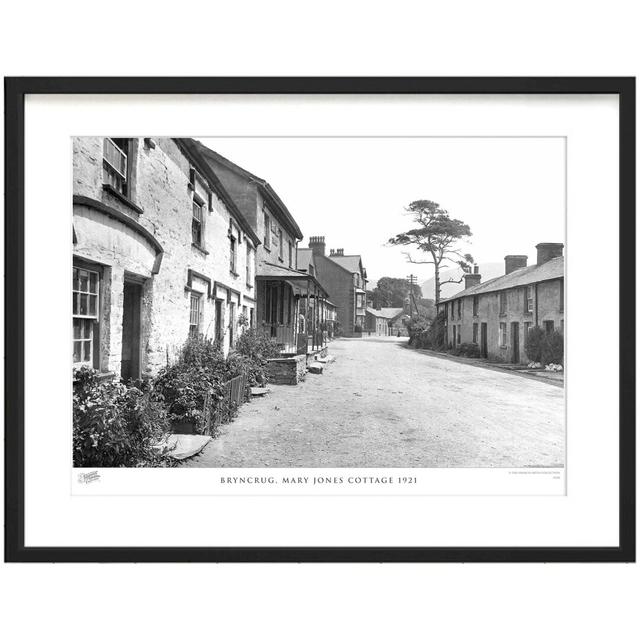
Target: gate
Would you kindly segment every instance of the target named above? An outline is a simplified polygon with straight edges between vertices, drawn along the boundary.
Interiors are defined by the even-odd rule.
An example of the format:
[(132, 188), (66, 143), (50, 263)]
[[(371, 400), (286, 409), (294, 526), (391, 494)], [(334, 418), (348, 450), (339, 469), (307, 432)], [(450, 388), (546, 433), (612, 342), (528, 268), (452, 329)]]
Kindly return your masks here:
[(235, 415), (239, 406), (248, 400), (248, 379), (246, 374), (241, 374), (224, 383), (222, 387), (220, 399), (215, 398), (213, 394), (209, 394), (205, 400), (201, 428), (201, 433), (205, 435), (212, 435), (218, 426), (231, 421)]

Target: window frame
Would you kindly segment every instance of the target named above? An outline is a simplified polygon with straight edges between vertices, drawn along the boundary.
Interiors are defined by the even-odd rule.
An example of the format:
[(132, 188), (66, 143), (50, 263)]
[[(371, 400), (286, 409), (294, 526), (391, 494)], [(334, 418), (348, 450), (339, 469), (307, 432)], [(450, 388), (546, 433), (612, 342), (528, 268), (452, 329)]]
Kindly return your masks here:
[(525, 285), (525, 313), (529, 313), (532, 314), (534, 310), (534, 295), (535, 297), (534, 285)]
[[(203, 293), (192, 291), (190, 292), (189, 325), (189, 335), (200, 335), (200, 330), (202, 318), (202, 305)], [(195, 299), (196, 303), (197, 322), (193, 324), (194, 305), (193, 305)], [(195, 326), (195, 332), (193, 329)]]
[(228, 237), (229, 238), (230, 260), (229, 265), (231, 274), (237, 277), (237, 249), (236, 251), (237, 244), (237, 240), (231, 231)]
[[(205, 202), (194, 192), (192, 202), (192, 226), (191, 230), (192, 234), (192, 245), (198, 247), (196, 248), (204, 249), (205, 225), (205, 217), (204, 213), (205, 207)], [(199, 239), (196, 239), (194, 235), (194, 225), (199, 223)], [(200, 214), (200, 219), (196, 215), (196, 207), (199, 208)]]
[(499, 348), (507, 348), (507, 321), (504, 322), (499, 322)]
[[(100, 335), (102, 308), (102, 290), (101, 283), (103, 275), (102, 269), (96, 265), (89, 266), (74, 260), (72, 268), (72, 360), (74, 369), (87, 365), (99, 371), (101, 367), (100, 346)], [(96, 276), (96, 292), (91, 292), (91, 274), (88, 279), (88, 287), (86, 291), (80, 288), (75, 288), (75, 270), (85, 271)], [(76, 313), (75, 300), (76, 293), (78, 296), (87, 295), (87, 310), (91, 310), (89, 301), (92, 296), (95, 300), (95, 314), (87, 313)], [(80, 354), (84, 358), (84, 344), (88, 342), (90, 351), (88, 360), (83, 359), (75, 361), (75, 342), (81, 343)], [(91, 334), (90, 338), (81, 337), (76, 339), (75, 332), (76, 320), (80, 321), (80, 327), (89, 326)], [(78, 312), (80, 309), (80, 298), (78, 298)], [(82, 334), (84, 329), (80, 329)]]
[[(118, 138), (104, 137), (102, 146), (103, 160), (103, 184), (108, 185), (114, 190), (126, 198), (130, 197), (130, 169), (131, 139), (127, 138)], [(107, 148), (109, 143), (123, 155), (124, 159), (124, 169), (122, 171), (111, 162), (108, 158)], [(126, 150), (123, 150), (116, 142), (116, 140), (126, 140)], [(115, 181), (110, 178), (116, 178)]]
[(264, 228), (263, 245), (266, 250), (269, 251), (271, 250), (271, 223), (270, 216), (269, 212), (265, 209), (263, 209), (263, 220)]
[(499, 315), (503, 316), (507, 314), (508, 309), (507, 292), (508, 291), (504, 290), (499, 292)]

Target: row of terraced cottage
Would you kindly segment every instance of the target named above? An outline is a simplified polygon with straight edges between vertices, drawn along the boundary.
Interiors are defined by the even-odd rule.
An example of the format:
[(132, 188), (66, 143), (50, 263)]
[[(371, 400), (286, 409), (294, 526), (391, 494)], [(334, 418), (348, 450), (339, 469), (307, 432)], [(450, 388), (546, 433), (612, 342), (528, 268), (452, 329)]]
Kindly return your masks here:
[(509, 255), (505, 257), (505, 274), (483, 283), (476, 266), (473, 273), (464, 274), (465, 287), (462, 291), (437, 303), (438, 311), (445, 320), (446, 340), (450, 348), (465, 343), (478, 344), (481, 357), (514, 364), (528, 362), (525, 350), (528, 333), (536, 326), (549, 334), (558, 331), (564, 335), (564, 269), (563, 244), (546, 242), (536, 245), (537, 255), (536, 265), (528, 265), (528, 255)]
[(73, 367), (89, 365), (105, 375), (129, 379), (155, 375), (161, 367), (171, 362), (189, 334), (202, 334), (219, 342), (225, 354), (232, 350), (239, 334), (249, 327), (264, 331), (278, 343), (281, 357), (270, 362), (273, 382), (296, 383), (304, 374), (308, 361), (326, 354), (328, 341), (337, 334), (354, 335), (365, 319), (366, 274), (359, 256), (348, 256), (341, 249), (326, 256), (324, 237), (312, 237), (308, 248), (298, 247), (304, 235), (291, 212), (269, 183), (194, 140), (173, 138), (114, 138), (80, 137), (73, 141)]

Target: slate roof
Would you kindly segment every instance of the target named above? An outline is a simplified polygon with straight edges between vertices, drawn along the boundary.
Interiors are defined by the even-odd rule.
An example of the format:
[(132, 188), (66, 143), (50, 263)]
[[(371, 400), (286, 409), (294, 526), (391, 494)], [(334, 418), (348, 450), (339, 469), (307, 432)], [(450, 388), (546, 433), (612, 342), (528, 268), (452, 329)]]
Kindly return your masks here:
[(375, 316), (389, 320), (393, 319), (400, 315), (404, 313), (404, 308), (387, 308), (375, 309), (367, 306), (366, 311)]
[(521, 268), (514, 271), (509, 274), (497, 277), (486, 282), (463, 290), (448, 298), (440, 300), (440, 304), (456, 299), (480, 294), (499, 291), (511, 288), (519, 287), (544, 281), (564, 278), (564, 257), (556, 257), (540, 265), (533, 265)]
[(361, 255), (334, 255), (325, 256), (329, 259), (335, 262), (352, 273), (359, 273), (361, 268)]
[(302, 271), (308, 271), (309, 264), (312, 262), (313, 252), (311, 248), (297, 248), (297, 261), (298, 269)]
[(315, 284), (321, 291), (325, 297), (329, 297), (328, 294), (317, 279), (313, 276), (303, 272), (286, 267), (267, 262), (264, 262), (259, 265), (256, 275), (256, 279), (266, 280), (271, 279), (283, 280), (300, 281), (309, 280)]
[(295, 236), (300, 240), (304, 237), (300, 228), (292, 215), (284, 203), (270, 184), (265, 180), (255, 175), (198, 141), (195, 141), (204, 157), (209, 157), (238, 174), (242, 176), (251, 182), (255, 182), (262, 191), (267, 200), (271, 200), (271, 204), (279, 209), (285, 219), (289, 224)]

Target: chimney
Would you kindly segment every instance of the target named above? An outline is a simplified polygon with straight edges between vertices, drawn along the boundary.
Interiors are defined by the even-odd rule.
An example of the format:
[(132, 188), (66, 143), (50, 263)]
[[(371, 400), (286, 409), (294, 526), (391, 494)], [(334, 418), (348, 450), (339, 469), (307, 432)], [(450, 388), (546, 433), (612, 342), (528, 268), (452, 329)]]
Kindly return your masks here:
[(537, 253), (537, 265), (539, 266), (556, 257), (562, 257), (563, 253), (563, 243), (540, 243), (536, 245)]
[(335, 255), (335, 251), (334, 249), (330, 249), (330, 256), (334, 256)]
[(505, 263), (505, 276), (516, 270), (527, 266), (528, 256), (524, 255), (508, 255), (504, 257)]
[(339, 248), (338, 250), (337, 248), (335, 255), (339, 256), (343, 256), (344, 254), (344, 250), (343, 248)]
[(468, 273), (464, 274), (465, 286), (465, 290), (473, 286), (480, 284), (481, 280), (481, 274), (479, 274), (479, 267), (475, 264), (473, 268), (473, 273)]
[(309, 240), (309, 248), (311, 248), (314, 256), (319, 255), (324, 256), (326, 247), (325, 240), (325, 236), (311, 236)]

